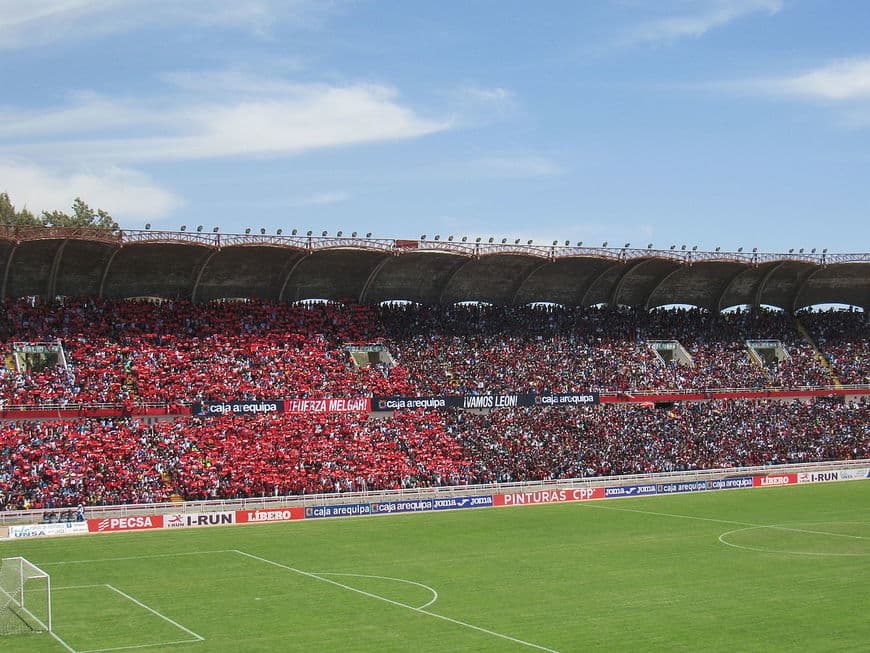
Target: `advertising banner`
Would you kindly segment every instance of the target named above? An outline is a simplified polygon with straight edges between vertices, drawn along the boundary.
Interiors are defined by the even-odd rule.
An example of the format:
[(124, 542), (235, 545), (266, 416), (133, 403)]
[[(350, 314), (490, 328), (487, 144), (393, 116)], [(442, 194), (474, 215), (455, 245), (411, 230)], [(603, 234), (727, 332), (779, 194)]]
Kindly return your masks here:
[(439, 498), (434, 499), (433, 510), (459, 509), (485, 507), (489, 507), (493, 506), (493, 498), (490, 494), (486, 496), (473, 496), (461, 497)]
[(170, 514), (164, 515), (164, 528), (181, 528), (226, 525), (230, 525), (235, 523), (235, 512), (227, 511), (215, 512), (192, 514)]
[(146, 516), (115, 517), (99, 519), (87, 519), (88, 531), (92, 533), (142, 530), (163, 528), (164, 520), (164, 515), (150, 515)]
[(361, 504), (349, 504), (333, 505), (313, 506), (304, 508), (304, 519), (320, 518), (341, 517), (367, 515), (372, 514), (371, 505), (366, 502)]
[(288, 399), (283, 402), (284, 412), (295, 414), (306, 413), (366, 412), (371, 411), (371, 400), (368, 398), (320, 398), (316, 399)]
[(205, 403), (195, 404), (192, 412), (196, 415), (205, 416), (248, 415), (279, 413), (284, 412), (284, 400), (276, 400), (274, 401), (264, 401), (252, 402), (236, 401)]
[(13, 539), (21, 538), (59, 536), (89, 533), (88, 524), (84, 522), (73, 522), (69, 523), (52, 523), (48, 524), (14, 525), (9, 527), (8, 536)]
[(753, 487), (753, 477), (729, 477), (731, 478), (716, 479), (708, 481), (708, 485), (709, 489), (716, 490), (730, 489), (747, 488)]
[(236, 511), (235, 516), (235, 523), (239, 524), (248, 523), (280, 522), (303, 519), (305, 515), (302, 507), (294, 507), (292, 508), (285, 508)]
[(541, 395), (525, 394), (469, 395), (427, 396), (409, 397), (405, 396), (387, 397), (372, 397), (371, 402), (371, 411), (388, 411), (404, 409), (440, 409), (447, 408), (488, 409), (508, 407), (522, 407), (556, 405), (568, 406), (573, 405), (588, 405), (600, 403), (599, 393), (563, 393)]
[(707, 485), (707, 481), (701, 480), (697, 481), (656, 484), (657, 493), (663, 494), (672, 493), (679, 493), (705, 491), (708, 489)]
[(404, 409), (441, 409), (449, 407), (457, 407), (459, 402), (453, 401), (447, 401), (458, 399), (458, 397), (452, 397), (421, 396), (417, 397), (373, 397), (371, 400), (371, 410), (376, 411), (390, 411)]
[(563, 393), (561, 394), (547, 394), (535, 396), (534, 403), (538, 405), (591, 405), (600, 403), (600, 395), (597, 393)]
[(797, 478), (797, 483), (815, 483), (836, 481), (840, 480), (840, 471), (823, 471), (821, 472), (798, 473)]
[(602, 486), (594, 488), (587, 488), (546, 490), (506, 494), (498, 494), (493, 496), (493, 502), (495, 506), (508, 506), (580, 501), (605, 498), (605, 490)]
[(784, 474), (776, 474), (753, 477), (753, 487), (767, 487), (793, 484), (797, 483), (797, 474), (791, 473)]
[(626, 486), (604, 487), (605, 498), (626, 497), (648, 495), (656, 494), (656, 485), (652, 484), (647, 485), (636, 485)]
[(383, 502), (371, 504), (371, 514), (386, 514), (430, 511), (434, 510), (434, 499), (419, 499), (415, 500), (410, 500)]
[(870, 469), (858, 469), (840, 470), (840, 480), (844, 481), (847, 480), (856, 480), (870, 478)]

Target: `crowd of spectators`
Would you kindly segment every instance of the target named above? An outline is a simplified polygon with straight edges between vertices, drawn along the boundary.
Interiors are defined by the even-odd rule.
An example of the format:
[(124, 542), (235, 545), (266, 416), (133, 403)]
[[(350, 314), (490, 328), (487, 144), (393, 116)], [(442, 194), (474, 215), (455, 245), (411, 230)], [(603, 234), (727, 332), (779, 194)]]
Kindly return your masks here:
[[(258, 301), (193, 304), (182, 302), (109, 301), (92, 299), (67, 299), (61, 304), (49, 306), (20, 300), (0, 306), (0, 344), (7, 354), (6, 366), (0, 366), (0, 399), (5, 405), (125, 402), (179, 403), (214, 400), (258, 400), (303, 397), (470, 393), (499, 393), (650, 390), (829, 385), (835, 382), (864, 383), (870, 382), (868, 328), (862, 312), (802, 314), (821, 351), (803, 337), (792, 316), (771, 311), (743, 311), (714, 315), (698, 310), (660, 310), (646, 313), (623, 309), (599, 308), (455, 306), (425, 307), (410, 304), (375, 307), (352, 304), (325, 303), (302, 306)], [(12, 342), (60, 341), (68, 366), (18, 372), (9, 359)], [(347, 343), (382, 343), (395, 356), (396, 366), (356, 367), (348, 354)], [(747, 340), (779, 341), (782, 357), (765, 360), (753, 355)], [(658, 340), (677, 342), (689, 357), (665, 362), (651, 343)]]
[(870, 406), (821, 400), (813, 402), (698, 402), (660, 410), (640, 405), (498, 409), (489, 414), (460, 411), (401, 411), (386, 419), (362, 414), (280, 414), (207, 418), (193, 417), (149, 425), (133, 420), (92, 420), (3, 423), (0, 427), (0, 509), (32, 508), (57, 509), (83, 504), (149, 503), (178, 497), (186, 500), (338, 492), (547, 479), (864, 458), (870, 457)]

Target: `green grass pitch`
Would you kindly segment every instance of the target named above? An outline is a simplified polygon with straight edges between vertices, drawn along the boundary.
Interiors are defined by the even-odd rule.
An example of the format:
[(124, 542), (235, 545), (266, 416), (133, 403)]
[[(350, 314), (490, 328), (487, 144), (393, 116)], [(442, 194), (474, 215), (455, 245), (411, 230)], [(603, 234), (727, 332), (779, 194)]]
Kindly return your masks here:
[(47, 634), (8, 636), (0, 640), (3, 653), (124, 650), (181, 653), (215, 652), (558, 651), (870, 651), (870, 482), (852, 482), (549, 505), (202, 529), (100, 535), (0, 543), (2, 557), (22, 555), (52, 574), (55, 631), (61, 642)]

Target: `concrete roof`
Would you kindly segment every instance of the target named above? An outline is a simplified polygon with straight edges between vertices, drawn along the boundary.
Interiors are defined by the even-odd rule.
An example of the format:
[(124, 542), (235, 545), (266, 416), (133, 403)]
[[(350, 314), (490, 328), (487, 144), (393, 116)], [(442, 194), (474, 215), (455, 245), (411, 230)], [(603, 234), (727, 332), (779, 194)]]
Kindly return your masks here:
[(716, 311), (740, 304), (777, 306), (790, 311), (821, 303), (844, 303), (870, 309), (870, 253), (760, 253), (608, 248), (342, 237), (235, 235), (192, 232), (129, 231), (113, 234), (90, 229), (0, 227), (0, 266), (2, 299), (26, 296), (90, 295), (114, 298), (153, 296), (202, 302), (226, 298), (256, 297), (285, 302), (309, 299), (355, 300), (366, 303), (405, 299), (428, 304), (479, 301), (503, 304), (553, 302), (568, 305), (590, 305), (605, 303), (649, 309), (668, 304), (690, 304)]

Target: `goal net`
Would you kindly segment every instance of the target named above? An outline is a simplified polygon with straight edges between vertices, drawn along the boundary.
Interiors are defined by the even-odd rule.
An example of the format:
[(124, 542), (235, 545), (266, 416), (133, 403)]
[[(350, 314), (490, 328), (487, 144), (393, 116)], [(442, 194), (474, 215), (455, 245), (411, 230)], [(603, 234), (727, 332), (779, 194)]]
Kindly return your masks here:
[(50, 575), (21, 557), (0, 559), (0, 635), (7, 635), (51, 631), (51, 592)]

